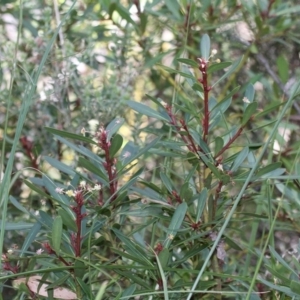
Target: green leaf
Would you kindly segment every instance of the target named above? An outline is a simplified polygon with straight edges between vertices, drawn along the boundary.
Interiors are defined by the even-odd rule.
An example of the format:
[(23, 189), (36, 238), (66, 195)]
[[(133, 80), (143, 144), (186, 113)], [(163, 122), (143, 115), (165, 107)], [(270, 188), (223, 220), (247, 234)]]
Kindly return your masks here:
[(76, 140), (91, 144), (97, 144), (95, 141), (87, 137), (85, 137), (82, 135), (80, 135), (68, 132), (69, 131), (63, 131), (48, 127), (45, 127), (46, 130), (51, 133), (58, 136), (62, 137)]
[(171, 181), (167, 176), (165, 173), (161, 172), (160, 173), (160, 177), (164, 186), (165, 186), (170, 193), (172, 193), (172, 192), (174, 189), (173, 185)]
[[(246, 89), (245, 96), (246, 99), (251, 103), (253, 102), (254, 98), (255, 92), (254, 88), (252, 84), (249, 84)], [(247, 107), (250, 104), (244, 102), (244, 111), (245, 111)]]
[(253, 102), (251, 103), (247, 106), (245, 111), (243, 115), (242, 122), (242, 126), (246, 125), (246, 124), (254, 114), (256, 112), (257, 108), (257, 102)]
[(220, 137), (216, 137), (215, 140), (215, 148), (214, 152), (215, 154), (219, 153), (219, 151), (223, 148), (224, 144), (224, 140)]
[(125, 296), (129, 296), (133, 295), (133, 294), (135, 291), (137, 287), (137, 285), (135, 284), (131, 284), (129, 287), (124, 290), (122, 294), (121, 299), (124, 298), (124, 299), (128, 298), (129, 300), (129, 298)]
[(59, 287), (64, 284), (65, 281), (68, 280), (71, 275), (70, 274), (66, 274), (66, 275), (61, 277), (56, 280), (51, 284), (47, 285), (47, 290), (53, 289), (54, 288)]
[(116, 134), (113, 138), (111, 142), (111, 145), (109, 151), (110, 158), (113, 158), (120, 149), (122, 147), (123, 141), (123, 137), (121, 136), (122, 135)]
[(115, 234), (122, 242), (123, 243), (126, 250), (126, 251), (134, 257), (136, 256), (137, 257), (145, 262), (150, 265), (152, 265), (152, 264), (147, 257), (144, 252), (141, 251), (139, 246), (131, 241), (128, 237), (123, 234), (122, 232), (115, 228), (112, 228), (112, 230)]
[(279, 76), (282, 82), (285, 83), (288, 81), (289, 77), (289, 64), (285, 56), (281, 55), (276, 59), (276, 62)]
[(184, 58), (178, 58), (177, 61), (193, 67), (198, 68), (198, 63), (193, 60)]
[(172, 14), (176, 20), (180, 20), (181, 18), (179, 11), (180, 11), (180, 6), (177, 0), (164, 0), (165, 3), (167, 7)]
[[(12, 230), (13, 231), (25, 230), (30, 229), (32, 228), (34, 224), (30, 223), (22, 222), (13, 223), (9, 222), (6, 222), (5, 225), (5, 230), (8, 231)], [(0, 221), (1, 223), (1, 219)]]
[(71, 213), (66, 211), (65, 209), (60, 208), (57, 210), (58, 214), (62, 219), (63, 224), (68, 228), (66, 229), (73, 231), (73, 232), (77, 232), (77, 226), (75, 222), (75, 219), (74, 214)]
[(133, 161), (147, 152), (148, 152), (149, 149), (153, 148), (160, 139), (160, 137), (155, 139), (146, 145), (144, 146), (138, 151), (138, 148), (133, 142), (129, 141), (122, 150), (121, 155), (120, 153), (120, 158), (123, 159), (122, 162), (124, 167)]
[(277, 11), (273, 12), (272, 11), (272, 16), (279, 16), (287, 14), (291, 14), (296, 13), (296, 14), (300, 12), (300, 5), (291, 5), (293, 6), (284, 9), (280, 6), (279, 5)]
[(211, 64), (208, 68), (207, 73), (210, 74), (217, 71), (224, 69), (228, 67), (233, 63), (231, 62), (221, 62), (219, 63), (215, 63)]
[(132, 19), (128, 10), (123, 7), (120, 3), (116, 2), (115, 2), (112, 4), (113, 8), (110, 8), (111, 13), (111, 15), (113, 11), (117, 11), (120, 16), (129, 23), (133, 25), (135, 28), (136, 24)]
[(129, 107), (138, 112), (149, 117), (151, 117), (159, 120), (168, 121), (169, 123), (170, 119), (171, 118), (166, 118), (168, 117), (164, 116), (148, 106), (145, 105), (141, 103), (129, 100), (125, 103), (127, 103)]
[(210, 39), (208, 35), (206, 34), (204, 34), (201, 39), (200, 47), (201, 49), (201, 58), (202, 58), (206, 61), (208, 61), (210, 56)]
[(41, 224), (38, 222), (34, 224), (26, 237), (26, 238), (22, 246), (20, 253), (20, 257), (24, 256), (23, 255), (31, 245), (36, 239), (38, 233), (40, 232), (41, 228)]
[(182, 186), (180, 190), (180, 197), (183, 201), (188, 202), (190, 201), (193, 196), (193, 192), (191, 188), (190, 187), (189, 182), (185, 182)]
[(232, 248), (235, 250), (240, 251), (244, 250), (234, 241), (229, 237), (226, 235), (225, 234), (225, 239), (224, 239), (226, 244), (227, 244)]
[(257, 179), (262, 177), (262, 176), (267, 174), (281, 167), (281, 162), (275, 162), (277, 163), (272, 163), (266, 166), (267, 167), (261, 167), (263, 168), (259, 169), (255, 175), (255, 179), (256, 177)]
[(161, 266), (163, 269), (167, 267), (168, 265), (168, 264), (170, 257), (170, 253), (168, 249), (166, 248), (165, 248), (159, 253), (158, 258), (161, 264)]
[(231, 171), (234, 172), (236, 171), (248, 156), (249, 152), (249, 148), (247, 147), (246, 147), (241, 151), (240, 151), (233, 163), (232, 168), (231, 166)]
[(75, 275), (77, 278), (81, 278), (81, 280), (84, 276), (86, 272), (85, 266), (84, 262), (80, 261), (81, 260), (76, 260), (74, 266), (74, 271)]
[(107, 139), (110, 140), (113, 135), (117, 132), (124, 123), (126, 121), (122, 118), (115, 118), (114, 120), (110, 122), (106, 128), (107, 134)]
[(219, 83), (223, 80), (230, 76), (238, 67), (241, 62), (243, 58), (244, 57), (240, 57), (238, 60), (234, 61), (232, 65), (228, 71), (213, 84), (213, 87)]
[(52, 235), (52, 247), (54, 251), (58, 254), (60, 251), (60, 247), (62, 236), (62, 230), (63, 224), (61, 216), (56, 216), (53, 223), (51, 235)]
[(184, 220), (187, 209), (187, 205), (186, 202), (184, 202), (177, 206), (177, 207), (172, 218), (167, 231), (167, 236), (166, 240), (164, 244), (164, 247), (167, 248), (169, 247), (172, 241), (175, 237), (182, 224), (183, 220)]
[(70, 142), (62, 137), (55, 135), (55, 138), (63, 144), (64, 144), (75, 151), (84, 155), (97, 162), (103, 162), (103, 159), (102, 159), (94, 153), (88, 149), (81, 145), (78, 145), (78, 146)]
[(30, 215), (29, 211), (24, 208), (19, 201), (17, 201), (14, 197), (10, 195), (9, 198), (10, 201), (15, 207), (26, 215)]
[(78, 161), (78, 165), (81, 167), (85, 168), (87, 170), (103, 179), (103, 183), (107, 184), (108, 183), (108, 179), (106, 174), (104, 174), (100, 168), (101, 167), (99, 167), (93, 163), (82, 157), (79, 157)]
[(298, 293), (296, 294), (300, 295), (300, 283), (296, 281), (292, 280), (290, 284), (290, 287), (292, 291), (293, 292)]
[(207, 188), (203, 188), (203, 189), (199, 195), (198, 196), (197, 206), (196, 223), (200, 221), (202, 215), (206, 204), (208, 193), (208, 192)]
[(44, 156), (43, 159), (49, 163), (52, 166), (58, 170), (71, 176), (74, 176), (76, 173), (71, 167), (53, 158), (46, 156)]

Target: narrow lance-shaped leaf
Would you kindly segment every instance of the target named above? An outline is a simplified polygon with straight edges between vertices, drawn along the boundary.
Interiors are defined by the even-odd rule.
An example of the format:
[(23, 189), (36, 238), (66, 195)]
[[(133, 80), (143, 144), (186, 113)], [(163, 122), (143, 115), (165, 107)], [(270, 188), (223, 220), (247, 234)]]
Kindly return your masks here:
[(177, 207), (171, 220), (169, 227), (167, 231), (167, 237), (165, 243), (165, 248), (168, 248), (176, 235), (182, 224), (183, 220), (184, 220), (187, 209), (187, 205), (186, 202), (183, 202)]
[(115, 119), (109, 123), (110, 124), (106, 127), (107, 135), (107, 139), (110, 140), (113, 135), (117, 132), (124, 123), (126, 121), (122, 118), (117, 118)]
[(208, 192), (207, 188), (204, 188), (198, 196), (197, 206), (196, 223), (199, 222), (204, 210), (208, 194)]
[(210, 54), (210, 39), (208, 35), (206, 34), (204, 34), (201, 39), (201, 45), (200, 43), (201, 51), (201, 58), (202, 58), (207, 61), (209, 60)]
[(69, 175), (73, 176), (75, 175), (75, 171), (69, 166), (53, 158), (46, 156), (44, 156), (43, 159), (49, 163), (52, 166), (58, 170)]
[(213, 84), (213, 86), (214, 86), (219, 83), (223, 80), (231, 75), (237, 68), (241, 62), (243, 58), (244, 57), (240, 57), (239, 59), (234, 62), (228, 71)]
[(169, 120), (171, 119), (167, 118), (148, 106), (145, 105), (134, 101), (128, 100), (126, 103), (134, 110), (144, 115), (157, 119), (165, 121), (171, 121)]
[(58, 254), (60, 250), (60, 247), (62, 235), (62, 230), (63, 224), (61, 216), (58, 215), (54, 220), (52, 228), (52, 246), (54, 251)]
[(231, 169), (232, 172), (235, 172), (248, 156), (249, 152), (249, 148), (247, 147), (245, 147), (238, 155), (234, 161)]
[(47, 127), (45, 127), (46, 130), (51, 133), (58, 136), (62, 137), (76, 140), (84, 142), (91, 144), (96, 144), (96, 142), (89, 138), (82, 135), (78, 135), (78, 134), (71, 133), (67, 131), (58, 130), (53, 128)]
[(177, 61), (193, 67), (198, 68), (198, 63), (193, 60), (184, 58), (181, 58), (177, 59)]
[(254, 103), (250, 103), (247, 107), (243, 115), (242, 122), (242, 126), (246, 125), (246, 124), (254, 114), (256, 112), (257, 108), (257, 102), (252, 102)]

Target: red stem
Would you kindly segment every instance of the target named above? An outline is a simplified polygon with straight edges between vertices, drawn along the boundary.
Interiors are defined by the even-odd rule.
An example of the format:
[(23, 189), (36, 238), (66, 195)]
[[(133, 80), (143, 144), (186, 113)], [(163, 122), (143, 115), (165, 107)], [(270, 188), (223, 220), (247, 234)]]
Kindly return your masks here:
[(216, 158), (223, 154), (230, 146), (240, 135), (242, 132), (244, 128), (243, 126), (241, 127), (240, 127), (238, 131), (236, 133), (227, 143), (214, 157), (215, 158)]

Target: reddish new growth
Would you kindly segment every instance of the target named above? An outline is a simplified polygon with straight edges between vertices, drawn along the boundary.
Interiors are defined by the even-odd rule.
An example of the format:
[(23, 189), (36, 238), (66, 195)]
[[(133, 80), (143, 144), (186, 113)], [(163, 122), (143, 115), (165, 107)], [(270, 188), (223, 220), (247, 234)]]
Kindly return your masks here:
[(115, 166), (117, 162), (116, 158), (111, 158), (110, 155), (109, 151), (111, 146), (111, 142), (108, 139), (108, 132), (103, 128), (105, 127), (100, 127), (100, 128), (96, 134), (96, 139), (97, 137), (99, 147), (104, 151), (105, 155), (105, 161), (103, 164), (104, 167), (107, 172), (109, 181), (109, 186), (111, 198), (111, 201), (114, 201), (117, 197), (117, 187), (118, 183), (117, 178), (117, 171)]
[(13, 266), (10, 264), (8, 256), (5, 254), (2, 255), (3, 266), (3, 270), (8, 271), (10, 271), (15, 274), (18, 273), (18, 266)]
[(86, 217), (86, 213), (82, 213), (82, 208), (84, 204), (84, 198), (83, 191), (78, 189), (75, 193), (75, 197), (74, 197), (76, 205), (72, 206), (71, 207), (75, 215), (75, 217), (77, 228), (77, 232), (71, 234), (71, 243), (73, 248), (75, 252), (76, 257), (80, 257), (81, 253), (81, 239), (82, 241), (81, 232), (81, 226), (83, 218)]
[(201, 222), (201, 221), (196, 222), (198, 223), (193, 223), (190, 225), (192, 229), (196, 231), (197, 230), (200, 228)]
[(209, 94), (211, 88), (208, 84), (208, 76), (207, 72), (208, 66), (208, 61), (202, 58), (198, 58), (199, 68), (199, 69), (202, 74), (202, 78), (199, 78), (198, 81), (202, 84), (204, 93), (204, 110), (203, 129), (203, 139), (206, 143), (207, 141), (209, 126), (209, 108), (208, 104)]
[(178, 122), (176, 118), (176, 117), (172, 111), (172, 110), (171, 106), (167, 105), (166, 106), (166, 111), (171, 119), (170, 124), (174, 126), (176, 130), (179, 134), (181, 138), (184, 142), (189, 150), (190, 151), (196, 154), (201, 150), (194, 142), (193, 138), (192, 137), (184, 120), (182, 119)]
[(159, 243), (155, 246), (154, 250), (157, 255), (163, 250), (163, 245), (160, 243)]
[(45, 250), (45, 252), (51, 255), (52, 254), (56, 256), (61, 262), (67, 266), (68, 266), (72, 265), (68, 262), (61, 256), (54, 251), (51, 246), (48, 242), (43, 243), (42, 245)]
[(28, 140), (29, 139), (25, 136), (24, 136), (20, 138), (20, 142), (23, 148), (24, 149), (26, 154), (30, 161), (32, 169), (33, 168), (38, 169), (37, 158), (34, 154), (33, 151), (33, 146), (34, 146), (32, 141)]
[(174, 189), (171, 194), (172, 194), (173, 199), (178, 203), (182, 203), (182, 200), (178, 194)]

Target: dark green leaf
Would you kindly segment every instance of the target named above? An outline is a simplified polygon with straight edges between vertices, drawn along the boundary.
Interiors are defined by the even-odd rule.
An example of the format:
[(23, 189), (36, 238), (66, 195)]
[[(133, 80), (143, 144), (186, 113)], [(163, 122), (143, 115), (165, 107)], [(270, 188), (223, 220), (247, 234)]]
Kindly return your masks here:
[(208, 69), (207, 73), (210, 74), (217, 71), (224, 69), (228, 67), (233, 63), (231, 62), (221, 62), (219, 63), (214, 63), (208, 67)]
[(193, 60), (190, 59), (180, 58), (178, 59), (177, 60), (177, 61), (193, 67), (198, 68), (198, 63)]
[(215, 154), (219, 153), (219, 151), (223, 148), (224, 144), (224, 140), (220, 137), (216, 137), (215, 140)]
[(74, 214), (71, 213), (66, 211), (65, 209), (60, 208), (57, 210), (58, 214), (62, 219), (63, 224), (67, 227), (67, 229), (72, 231), (75, 232), (77, 231), (77, 226), (75, 222)]
[(279, 76), (282, 82), (285, 83), (288, 81), (289, 77), (289, 64), (285, 56), (281, 55), (276, 60), (277, 67)]
[(113, 158), (120, 149), (121, 148), (123, 143), (123, 139), (121, 135), (117, 134), (113, 137), (113, 138), (111, 142), (111, 145), (109, 150), (110, 158)]
[(108, 183), (108, 180), (107, 175), (102, 172), (102, 170), (93, 163), (92, 163), (86, 159), (82, 157), (79, 157), (78, 164), (80, 166), (86, 169), (96, 175), (103, 179), (104, 183)]
[(61, 216), (58, 215), (54, 220), (52, 228), (51, 237), (52, 235), (52, 247), (54, 251), (58, 254), (60, 251), (60, 247), (62, 236), (62, 230), (63, 224)]
[(75, 134), (65, 131), (63, 131), (48, 127), (45, 127), (46, 130), (51, 133), (58, 136), (62, 137), (76, 140), (84, 142), (91, 144), (97, 144), (96, 142), (89, 138), (82, 135)]
[(281, 167), (281, 162), (278, 162), (270, 164), (265, 167), (263, 167), (260, 169), (258, 171), (255, 176), (256, 179), (260, 178), (264, 175), (269, 173)]
[(245, 111), (244, 112), (242, 120), (242, 126), (244, 126), (250, 119), (254, 114), (256, 112), (257, 108), (257, 102), (253, 102), (251, 103), (247, 106)]
[(196, 223), (199, 222), (203, 213), (204, 209), (205, 208), (208, 194), (208, 192), (207, 188), (203, 188), (203, 189), (199, 195), (198, 196), (197, 206)]

